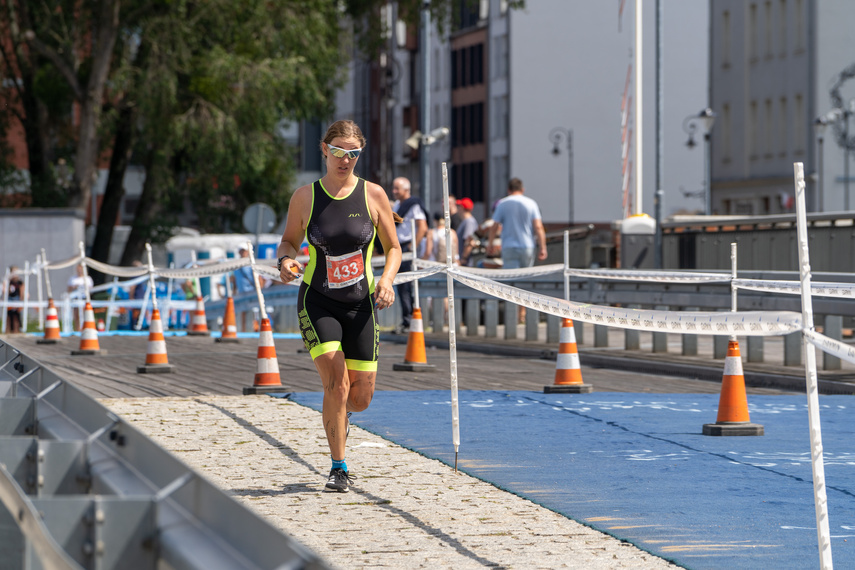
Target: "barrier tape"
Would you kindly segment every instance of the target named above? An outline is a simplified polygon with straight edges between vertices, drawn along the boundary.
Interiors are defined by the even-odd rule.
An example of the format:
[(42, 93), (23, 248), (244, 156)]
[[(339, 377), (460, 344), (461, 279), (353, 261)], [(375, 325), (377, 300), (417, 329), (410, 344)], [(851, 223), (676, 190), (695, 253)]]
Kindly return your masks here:
[(451, 273), (454, 279), (472, 288), (516, 304), (556, 316), (595, 324), (646, 331), (697, 334), (768, 336), (784, 335), (801, 330), (801, 314), (787, 311), (705, 312), (684, 312), (617, 308), (577, 303), (533, 293), (488, 279), (453, 267)]
[[(508, 269), (494, 269), (488, 268), (466, 267), (466, 271), (475, 275), (489, 276), (494, 280), (508, 280), (523, 277), (536, 277), (561, 272), (564, 266), (561, 264), (552, 264), (526, 268)], [(445, 263), (419, 259), (416, 264), (426, 267), (439, 267), (444, 269), (446, 267)]]
[[(735, 279), (733, 282), (734, 286), (743, 289), (764, 292), (769, 292), (785, 294), (801, 294), (799, 282), (793, 281), (774, 281)], [(850, 299), (855, 299), (855, 284), (843, 283), (833, 283), (811, 282), (811, 296), (817, 296)]]
[(855, 347), (825, 336), (812, 330), (802, 330), (809, 342), (821, 350), (825, 352), (833, 355), (852, 363), (855, 363)]
[(399, 285), (409, 282), (443, 272), (445, 270), (445, 266), (438, 266), (430, 267), (397, 274), (394, 280), (393, 285)]
[(564, 271), (566, 275), (589, 278), (597, 278), (601, 279), (641, 281), (676, 283), (724, 283), (731, 281), (731, 275), (723, 273), (704, 273), (670, 272), (623, 270), (598, 270), (570, 268)]

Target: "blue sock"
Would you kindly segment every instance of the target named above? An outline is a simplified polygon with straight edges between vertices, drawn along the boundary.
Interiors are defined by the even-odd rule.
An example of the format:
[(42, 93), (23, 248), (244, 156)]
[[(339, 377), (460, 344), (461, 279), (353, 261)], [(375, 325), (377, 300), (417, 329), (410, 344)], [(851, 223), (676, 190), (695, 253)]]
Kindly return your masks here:
[(348, 470), (345, 459), (339, 461), (333, 459), (332, 462), (332, 469), (341, 469), (347, 472)]

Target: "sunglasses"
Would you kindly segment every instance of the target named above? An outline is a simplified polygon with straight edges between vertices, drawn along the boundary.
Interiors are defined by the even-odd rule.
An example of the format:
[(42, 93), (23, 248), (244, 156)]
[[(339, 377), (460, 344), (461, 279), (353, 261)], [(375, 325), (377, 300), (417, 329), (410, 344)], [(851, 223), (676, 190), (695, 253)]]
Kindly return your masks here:
[(363, 149), (355, 149), (349, 150), (341, 148), (331, 145), (327, 144), (328, 148), (333, 157), (340, 159), (346, 157), (352, 160), (354, 160), (358, 158)]

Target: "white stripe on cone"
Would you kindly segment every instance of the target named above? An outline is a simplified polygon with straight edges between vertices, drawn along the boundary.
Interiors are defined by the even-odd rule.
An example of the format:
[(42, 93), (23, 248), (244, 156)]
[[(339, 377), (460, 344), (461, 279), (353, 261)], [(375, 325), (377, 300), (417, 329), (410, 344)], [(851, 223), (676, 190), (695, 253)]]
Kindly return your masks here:
[(740, 357), (727, 357), (725, 361), (724, 375), (731, 376), (743, 376), (743, 371), (742, 362)]
[(580, 369), (580, 362), (578, 353), (559, 353), (557, 356), (557, 363), (556, 368), (561, 369)]
[(413, 332), (422, 333), (424, 332), (423, 323), (423, 319), (411, 319), (410, 323), (409, 332)]

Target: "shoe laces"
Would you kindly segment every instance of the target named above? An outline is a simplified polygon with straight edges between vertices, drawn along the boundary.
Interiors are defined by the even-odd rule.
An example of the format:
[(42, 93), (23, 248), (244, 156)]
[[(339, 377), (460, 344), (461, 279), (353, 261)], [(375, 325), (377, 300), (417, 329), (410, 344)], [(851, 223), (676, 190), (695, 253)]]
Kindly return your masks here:
[(348, 484), (352, 483), (356, 480), (356, 476), (351, 474), (347, 471), (340, 468), (336, 468), (331, 470), (329, 478), (333, 480), (333, 482), (337, 484), (348, 483)]

